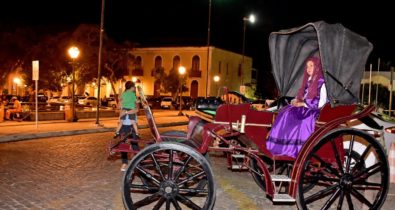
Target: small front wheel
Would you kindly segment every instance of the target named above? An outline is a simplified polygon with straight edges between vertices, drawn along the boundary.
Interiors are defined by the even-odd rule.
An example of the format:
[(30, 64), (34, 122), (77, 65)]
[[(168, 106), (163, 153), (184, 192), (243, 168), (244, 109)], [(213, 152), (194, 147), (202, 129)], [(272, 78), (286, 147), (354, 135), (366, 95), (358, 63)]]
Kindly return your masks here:
[(161, 142), (147, 147), (135, 156), (129, 165), (123, 179), (123, 202), (126, 209), (200, 209), (209, 210), (213, 208), (215, 200), (215, 191), (213, 175), (211, 168), (207, 161), (202, 155), (192, 148), (186, 145), (175, 142)]

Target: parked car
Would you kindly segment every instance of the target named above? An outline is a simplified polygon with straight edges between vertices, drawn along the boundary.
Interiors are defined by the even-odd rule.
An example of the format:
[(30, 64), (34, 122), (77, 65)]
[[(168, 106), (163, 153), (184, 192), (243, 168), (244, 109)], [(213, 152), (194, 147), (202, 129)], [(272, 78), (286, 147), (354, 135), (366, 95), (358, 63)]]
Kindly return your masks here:
[(107, 98), (106, 99), (107, 103), (106, 106), (111, 107), (114, 109), (116, 109), (118, 105), (118, 104), (115, 98), (113, 97), (109, 97)]
[(60, 101), (60, 97), (58, 96), (54, 96), (48, 100), (48, 103), (59, 103)]
[(63, 96), (60, 98), (60, 102), (65, 103), (71, 103), (72, 97), (70, 96)]
[(163, 109), (168, 108), (166, 109), (170, 109), (172, 105), (172, 101), (173, 101), (172, 97), (166, 97), (162, 98), (160, 105), (161, 108)]
[(91, 106), (96, 106), (97, 104), (97, 98), (92, 96), (88, 96), (90, 97), (81, 97), (78, 101), (79, 104)]

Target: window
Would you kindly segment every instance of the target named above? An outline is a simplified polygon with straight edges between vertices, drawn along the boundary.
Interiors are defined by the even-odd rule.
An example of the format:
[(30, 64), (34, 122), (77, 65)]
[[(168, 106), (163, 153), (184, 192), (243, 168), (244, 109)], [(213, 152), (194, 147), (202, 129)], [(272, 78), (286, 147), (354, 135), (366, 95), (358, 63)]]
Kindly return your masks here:
[(178, 55), (174, 57), (173, 60), (173, 69), (178, 71), (178, 67), (180, 66), (180, 58)]
[(156, 56), (155, 59), (155, 68), (157, 69), (161, 67), (162, 67), (162, 57), (160, 56)]
[(222, 63), (220, 60), (218, 63), (218, 73), (221, 74), (221, 69)]
[(238, 76), (241, 77), (242, 71), (242, 64), (239, 64), (238, 69)]
[(137, 69), (141, 69), (142, 64), (142, 60), (141, 56), (137, 56), (135, 60), (135, 68)]
[(192, 62), (192, 69), (190, 70), (195, 71), (199, 71), (200, 69), (200, 60), (199, 56), (195, 55), (194, 57), (193, 55)]
[(227, 63), (226, 66), (226, 75), (229, 75), (229, 63)]

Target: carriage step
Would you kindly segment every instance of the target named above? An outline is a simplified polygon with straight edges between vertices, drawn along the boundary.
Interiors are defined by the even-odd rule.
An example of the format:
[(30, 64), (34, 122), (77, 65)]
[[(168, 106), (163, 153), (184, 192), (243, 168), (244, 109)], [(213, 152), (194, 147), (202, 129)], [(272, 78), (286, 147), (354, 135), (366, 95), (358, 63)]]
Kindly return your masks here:
[(232, 170), (247, 170), (248, 168), (248, 167), (241, 165), (232, 165)]
[(238, 159), (245, 158), (245, 155), (243, 154), (232, 154), (232, 158), (237, 158)]
[(285, 194), (275, 194), (274, 193), (273, 202), (295, 202), (295, 199), (290, 196), (291, 195)]
[(286, 175), (271, 175), (271, 178), (273, 182), (291, 182), (291, 178)]

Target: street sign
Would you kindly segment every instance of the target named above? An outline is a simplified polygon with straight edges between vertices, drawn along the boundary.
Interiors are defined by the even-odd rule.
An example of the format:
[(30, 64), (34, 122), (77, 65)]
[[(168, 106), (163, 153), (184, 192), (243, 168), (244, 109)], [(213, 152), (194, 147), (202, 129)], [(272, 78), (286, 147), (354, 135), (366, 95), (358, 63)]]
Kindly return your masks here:
[(32, 62), (32, 68), (33, 66), (32, 71), (33, 75), (32, 76), (33, 80), (36, 80), (36, 82), (39, 78), (39, 61), (37, 60)]

